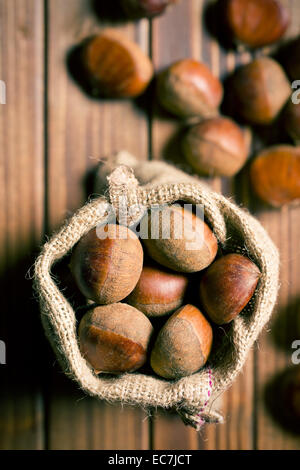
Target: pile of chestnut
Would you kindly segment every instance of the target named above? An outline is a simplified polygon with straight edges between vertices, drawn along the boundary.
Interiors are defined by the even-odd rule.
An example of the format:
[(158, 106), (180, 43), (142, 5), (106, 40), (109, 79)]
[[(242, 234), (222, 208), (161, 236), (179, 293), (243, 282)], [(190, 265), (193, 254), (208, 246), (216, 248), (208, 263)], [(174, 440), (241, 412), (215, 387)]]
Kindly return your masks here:
[[(118, 374), (135, 371), (144, 365), (149, 357), (152, 370), (158, 375), (166, 379), (176, 379), (196, 373), (208, 360), (213, 345), (213, 331), (216, 326), (229, 323), (241, 313), (252, 297), (260, 277), (260, 271), (254, 262), (240, 254), (231, 253), (223, 255), (213, 232), (204, 220), (192, 211), (179, 204), (175, 204), (148, 210), (139, 226), (147, 227), (147, 236), (143, 237), (125, 226), (112, 223), (90, 230), (75, 246), (71, 256), (70, 269), (79, 290), (92, 304), (80, 321), (78, 334), (81, 353), (96, 373)], [(195, 298), (193, 305), (187, 302)], [(179, 233), (177, 227), (184, 227)]]
[[(206, 363), (211, 352), (215, 327), (229, 323), (242, 312), (254, 294), (260, 275), (258, 267), (248, 258), (239, 254), (222, 254), (215, 236), (207, 224), (190, 212), (171, 205), (164, 211), (170, 211), (173, 222), (170, 239), (159, 237), (140, 240), (133, 231), (122, 225), (110, 224), (106, 226), (106, 238), (99, 237), (96, 228), (87, 233), (74, 248), (71, 260), (71, 271), (81, 293), (94, 304), (81, 320), (78, 333), (81, 352), (95, 372), (118, 374), (137, 370), (149, 360), (154, 373), (166, 379), (175, 379), (195, 373)], [(249, 64), (243, 65), (234, 72), (225, 90), (220, 80), (214, 76), (205, 64), (190, 58), (185, 58), (170, 65), (156, 76), (156, 98), (163, 109), (182, 121), (187, 128), (182, 140), (182, 155), (194, 172), (202, 176), (234, 177), (244, 166), (250, 154), (251, 134), (248, 125), (255, 131), (279, 123), (286, 134), (283, 144), (266, 148), (251, 160), (249, 174), (253, 189), (261, 200), (275, 207), (300, 199), (300, 94), (297, 89), (300, 78), (300, 36), (286, 45), (280, 61), (264, 55), (257, 55)], [(153, 64), (138, 45), (113, 28), (106, 28), (98, 35), (83, 42), (80, 51), (80, 70), (93, 96), (117, 98), (134, 98), (145, 92), (154, 76)], [(222, 35), (235, 47), (253, 50), (271, 45), (283, 37), (290, 23), (290, 14), (279, 0), (218, 0), (215, 4), (215, 20), (220, 18)], [(118, 4), (129, 19), (153, 18), (164, 13), (171, 5), (175, 6), (181, 0), (119, 0)], [(190, 251), (187, 247), (195, 230), (179, 239), (171, 234), (184, 215), (190, 219), (191, 228), (200, 225), (202, 237), (196, 239), (196, 248)], [(299, 367), (284, 385), (293, 414), (299, 416)], [(222, 103), (227, 101), (231, 104), (226, 112)], [(235, 118), (223, 116), (221, 111)]]
[[(280, 119), (289, 136), (296, 144), (287, 143), (267, 148), (252, 160), (250, 166), (250, 178), (254, 190), (261, 199), (272, 206), (278, 207), (300, 198), (300, 148), (297, 143), (300, 139), (300, 96), (292, 87), (292, 80), (300, 79), (299, 62), (300, 39), (296, 39), (284, 55), (284, 68), (273, 58), (262, 56), (239, 68), (233, 75), (224, 93), (223, 86), (204, 63), (188, 58), (177, 61), (158, 74), (156, 90), (157, 100), (163, 108), (187, 124), (187, 130), (182, 140), (182, 155), (195, 173), (204, 176), (218, 176), (231, 177), (237, 174), (247, 162), (251, 146), (251, 133), (249, 128), (241, 125), (269, 126)], [(83, 74), (93, 95), (116, 98), (133, 98), (143, 93), (148, 87), (154, 75), (153, 63), (138, 46), (114, 28), (103, 29), (99, 35), (83, 43), (81, 58)], [(272, 44), (283, 36), (289, 25), (289, 13), (279, 0), (220, 0), (216, 3), (218, 10), (215, 14), (222, 17), (226, 34), (234, 44), (252, 49)], [(121, 0), (124, 13), (133, 18), (152, 17), (163, 13), (169, 4), (176, 4), (175, 0)], [(233, 115), (241, 124), (226, 116), (221, 115), (220, 107), (224, 99), (230, 103), (228, 113)]]

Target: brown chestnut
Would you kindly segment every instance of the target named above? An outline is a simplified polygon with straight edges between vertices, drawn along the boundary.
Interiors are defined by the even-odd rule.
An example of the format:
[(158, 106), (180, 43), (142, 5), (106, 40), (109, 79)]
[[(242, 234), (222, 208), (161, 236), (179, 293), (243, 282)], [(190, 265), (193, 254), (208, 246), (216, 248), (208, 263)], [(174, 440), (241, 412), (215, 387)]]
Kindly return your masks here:
[(85, 314), (80, 323), (79, 330), (79, 338), (81, 353), (94, 369), (96, 373), (105, 372), (116, 374), (135, 371), (145, 363), (147, 356), (147, 350), (153, 329), (151, 323), (144, 314), (133, 307), (126, 304), (118, 303), (97, 307)]
[(159, 102), (165, 109), (174, 114), (186, 118), (196, 116), (207, 118), (212, 117), (218, 114), (218, 109), (221, 103), (223, 96), (223, 88), (221, 82), (214, 76), (206, 65), (193, 59), (183, 59), (173, 64), (159, 74), (157, 82), (157, 93)]
[(141, 276), (135, 288), (126, 300), (127, 303), (134, 306), (148, 316), (153, 317), (169, 314), (178, 308), (182, 303), (187, 288), (188, 280), (186, 276), (180, 273), (171, 271), (159, 265), (147, 263), (149, 264), (144, 265)]
[(244, 308), (248, 303), (253, 295), (261, 274), (257, 266), (248, 258), (239, 254), (229, 254), (220, 258), (211, 265), (204, 274), (200, 282), (200, 298), (202, 306), (205, 312), (213, 322), (219, 325), (225, 324), (231, 322)]
[(261, 152), (253, 161), (251, 165), (250, 173), (253, 189), (262, 200), (275, 207), (279, 207), (300, 198), (300, 147), (295, 147), (287, 145), (279, 145), (267, 149)]
[(84, 67), (91, 87), (94, 95), (117, 98), (135, 97), (143, 93), (150, 81), (153, 75), (153, 67), (151, 62), (138, 45), (130, 40), (118, 31), (109, 28), (104, 30), (97, 36), (88, 41), (83, 49), (82, 58)]
[(252, 48), (260, 47), (274, 43), (283, 36), (290, 22), (290, 16), (288, 11), (279, 0), (225, 0), (224, 5), (224, 18), (232, 37), (235, 42), (244, 44)]
[(85, 297), (101, 304), (107, 304), (117, 302), (125, 298), (135, 287), (142, 271), (143, 261), (143, 248), (136, 234), (126, 227), (113, 224), (109, 224), (104, 227), (100, 239), (96, 228), (89, 231), (79, 242), (76, 246), (72, 254), (70, 266), (71, 270), (79, 289)]
[(209, 356), (211, 350), (213, 339), (213, 332), (210, 324), (200, 311), (192, 305), (186, 305), (175, 312), (168, 320), (159, 333), (151, 353), (151, 366), (156, 374), (167, 379), (176, 379), (193, 374), (205, 365)]
[(201, 219), (188, 210), (176, 205), (158, 208), (153, 210), (145, 216), (148, 230), (148, 237), (143, 240), (150, 257), (160, 264), (175, 271), (182, 272), (194, 272), (202, 270), (212, 263), (216, 255), (218, 248), (217, 239), (206, 223)]
[(290, 136), (294, 141), (296, 144), (300, 143), (300, 102), (297, 104), (290, 100), (287, 105), (284, 111), (283, 116), (284, 123), (286, 130)]
[(276, 118), (287, 101), (291, 94), (291, 86), (282, 67), (274, 60), (268, 57), (261, 57), (242, 67), (234, 74), (231, 84), (231, 90), (234, 106), (238, 114), (247, 121), (252, 124), (265, 125), (270, 124)]
[(249, 147), (244, 134), (238, 125), (234, 123), (231, 119), (222, 117), (216, 117), (202, 122), (190, 128), (183, 140), (183, 151), (186, 159), (197, 174), (211, 176), (216, 175), (229, 177), (235, 175), (243, 166), (247, 159)]
[(167, 6), (176, 2), (178, 0), (121, 0), (121, 4), (126, 14), (131, 18), (141, 18), (145, 17), (150, 18), (157, 16), (165, 12)]

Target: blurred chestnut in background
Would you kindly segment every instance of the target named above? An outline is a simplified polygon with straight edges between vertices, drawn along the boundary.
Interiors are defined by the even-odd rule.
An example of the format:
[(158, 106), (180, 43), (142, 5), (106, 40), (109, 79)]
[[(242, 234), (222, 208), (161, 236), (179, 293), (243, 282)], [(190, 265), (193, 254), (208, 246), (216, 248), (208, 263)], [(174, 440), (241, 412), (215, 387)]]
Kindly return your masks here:
[(285, 416), (288, 420), (297, 424), (298, 431), (300, 432), (300, 365), (298, 365), (290, 369), (286, 372), (281, 383), (281, 403), (282, 409), (285, 413)]
[(233, 76), (230, 84), (231, 86), (232, 99), (234, 108), (237, 113), (248, 122), (253, 124), (264, 125), (270, 124), (276, 118), (287, 101), (292, 92), (289, 81), (282, 67), (274, 60), (268, 57), (261, 57), (240, 68)]
[(261, 274), (259, 268), (248, 258), (239, 254), (228, 254), (215, 261), (206, 271), (200, 281), (200, 297), (201, 303), (205, 312), (213, 322), (219, 325), (225, 324), (230, 322), (243, 310), (250, 300), (254, 293)]
[(121, 4), (125, 12), (129, 17), (134, 18), (142, 18), (144, 17), (151, 18), (164, 13), (168, 5), (176, 3), (177, 0), (121, 0)]
[(298, 104), (293, 103), (291, 99), (287, 105), (284, 111), (283, 116), (284, 123), (286, 130), (291, 138), (293, 139), (296, 144), (300, 143), (300, 103)]
[(206, 268), (214, 259), (217, 253), (218, 247), (218, 243), (214, 234), (206, 223), (199, 217), (177, 205), (163, 207), (153, 210), (146, 215), (146, 223), (148, 226), (148, 237), (142, 240), (147, 249), (149, 256), (161, 265), (179, 272), (196, 272)]
[(255, 48), (265, 46), (277, 41), (283, 36), (290, 22), (290, 16), (288, 11), (279, 0), (224, 0), (224, 18), (227, 26), (232, 36), (233, 42), (245, 44), (251, 48)]
[(115, 98), (120, 98), (135, 97), (143, 93), (150, 81), (153, 75), (153, 67), (151, 62), (138, 45), (130, 40), (118, 31), (109, 28), (104, 30), (97, 36), (91, 39), (84, 45), (82, 53), (82, 60), (93, 95)]
[(163, 107), (170, 112), (180, 117), (186, 118), (190, 117), (199, 116), (205, 118), (216, 116), (223, 97), (223, 88), (221, 82), (214, 76), (206, 65), (193, 59), (183, 59), (171, 65), (165, 70), (159, 74), (157, 82), (157, 88), (158, 100)]
[(94, 369), (96, 373), (103, 372), (118, 374), (124, 372), (131, 372), (136, 370), (145, 363), (147, 356), (147, 349), (153, 329), (151, 323), (144, 314), (133, 307), (122, 303), (116, 303), (97, 307), (85, 314), (80, 323), (79, 330), (79, 338), (81, 353)]
[(168, 320), (159, 333), (151, 353), (151, 366), (155, 373), (167, 379), (177, 379), (194, 373), (204, 366), (207, 361), (211, 350), (213, 338), (213, 332), (210, 324), (200, 311), (192, 305), (186, 305), (174, 313)]
[(125, 226), (109, 224), (103, 227), (103, 233), (100, 238), (99, 233), (95, 227), (82, 237), (74, 249), (71, 258), (70, 268), (79, 289), (85, 297), (101, 304), (106, 304), (120, 301), (126, 297), (135, 287), (142, 271), (143, 261), (143, 248), (136, 234)]
[(154, 263), (149, 265), (149, 263), (144, 266), (141, 276), (135, 288), (126, 300), (127, 303), (134, 306), (148, 316), (151, 317), (164, 315), (170, 313), (178, 308), (182, 304), (188, 283), (188, 278), (183, 274), (174, 272)]
[(279, 207), (290, 202), (300, 198), (300, 147), (295, 147), (287, 145), (279, 145), (264, 150), (252, 161), (250, 172), (252, 185), (256, 193), (262, 200), (275, 207)]
[(211, 176), (216, 175), (229, 177), (235, 175), (243, 166), (247, 160), (249, 149), (249, 141), (247, 141), (245, 134), (235, 122), (228, 118), (222, 117), (216, 117), (202, 122), (190, 128), (183, 140), (183, 151), (187, 161), (195, 171), (199, 174)]

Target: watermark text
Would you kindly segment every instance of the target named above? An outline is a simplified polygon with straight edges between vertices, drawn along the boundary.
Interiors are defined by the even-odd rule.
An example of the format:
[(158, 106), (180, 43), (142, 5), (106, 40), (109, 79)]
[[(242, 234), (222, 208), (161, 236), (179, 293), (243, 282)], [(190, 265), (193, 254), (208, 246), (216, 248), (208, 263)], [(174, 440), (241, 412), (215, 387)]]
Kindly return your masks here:
[[(204, 206), (200, 205), (185, 204), (182, 206), (178, 204), (173, 204), (172, 206), (162, 205), (153, 205), (148, 210), (144, 207), (127, 207), (126, 201), (122, 200), (118, 208), (118, 217), (113, 207), (109, 204), (106, 205), (107, 222), (103, 224), (99, 224), (96, 228), (97, 237), (102, 240), (108, 238), (127, 238), (133, 231), (138, 238), (145, 240), (149, 239), (154, 240), (184, 240), (185, 244), (185, 249), (191, 251), (198, 250), (202, 243), (205, 244)], [(120, 225), (129, 226), (131, 230), (128, 232), (118, 229), (117, 218)], [(111, 225), (109, 231), (107, 224)], [(129, 222), (135, 220), (134, 224)], [(195, 211), (193, 216), (193, 206)], [(135, 213), (137, 217), (133, 217)]]
[(292, 82), (292, 87), (295, 91), (292, 94), (291, 101), (292, 99), (293, 104), (297, 105), (300, 104), (300, 80), (296, 80)]
[(4, 341), (0, 340), (0, 365), (5, 365), (6, 363), (6, 345)]
[(1, 104), (5, 105), (6, 103), (6, 85), (4, 81), (2, 80), (0, 80), (0, 104)]
[(300, 364), (300, 340), (294, 340), (292, 344), (292, 349), (296, 349), (295, 350), (292, 355), (292, 362), (295, 366), (296, 365)]

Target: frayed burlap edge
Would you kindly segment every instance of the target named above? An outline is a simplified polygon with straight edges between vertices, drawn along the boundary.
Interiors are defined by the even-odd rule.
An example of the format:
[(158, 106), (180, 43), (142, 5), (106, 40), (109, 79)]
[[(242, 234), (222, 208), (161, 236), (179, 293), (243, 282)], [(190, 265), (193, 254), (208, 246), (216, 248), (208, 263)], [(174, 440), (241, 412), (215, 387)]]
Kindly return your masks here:
[[(120, 402), (145, 408), (159, 407), (176, 409), (185, 423), (199, 429), (204, 422), (222, 422), (223, 418), (219, 412), (213, 409), (213, 404), (216, 398), (231, 385), (244, 364), (247, 355), (265, 324), (269, 320), (277, 297), (279, 270), (279, 260), (278, 251), (258, 221), (223, 196), (212, 191), (204, 184), (184, 174), (170, 166), (162, 163), (151, 175), (151, 163), (138, 163), (130, 155), (121, 153), (114, 160), (115, 166), (127, 160), (145, 186), (139, 186), (132, 169), (122, 165), (115, 168), (108, 178), (109, 184), (108, 198), (102, 197), (92, 201), (76, 212), (73, 216), (44, 246), (36, 262), (34, 284), (39, 297), (43, 325), (47, 336), (64, 370), (87, 393), (110, 402)], [(75, 312), (55, 283), (51, 276), (51, 269), (54, 263), (70, 252), (83, 235), (94, 227), (107, 221), (109, 216), (109, 201), (118, 212), (119, 208), (127, 206), (131, 209), (128, 219), (129, 225), (139, 220), (145, 210), (154, 204), (168, 204), (179, 200), (195, 204), (202, 204), (205, 208), (205, 215), (224, 250), (231, 251), (233, 233), (238, 233), (248, 254), (258, 265), (262, 274), (255, 296), (246, 313), (241, 315), (232, 322), (231, 330), (209, 362), (202, 370), (191, 376), (172, 382), (140, 373), (125, 374), (118, 377), (96, 376), (80, 353), (77, 339)]]

